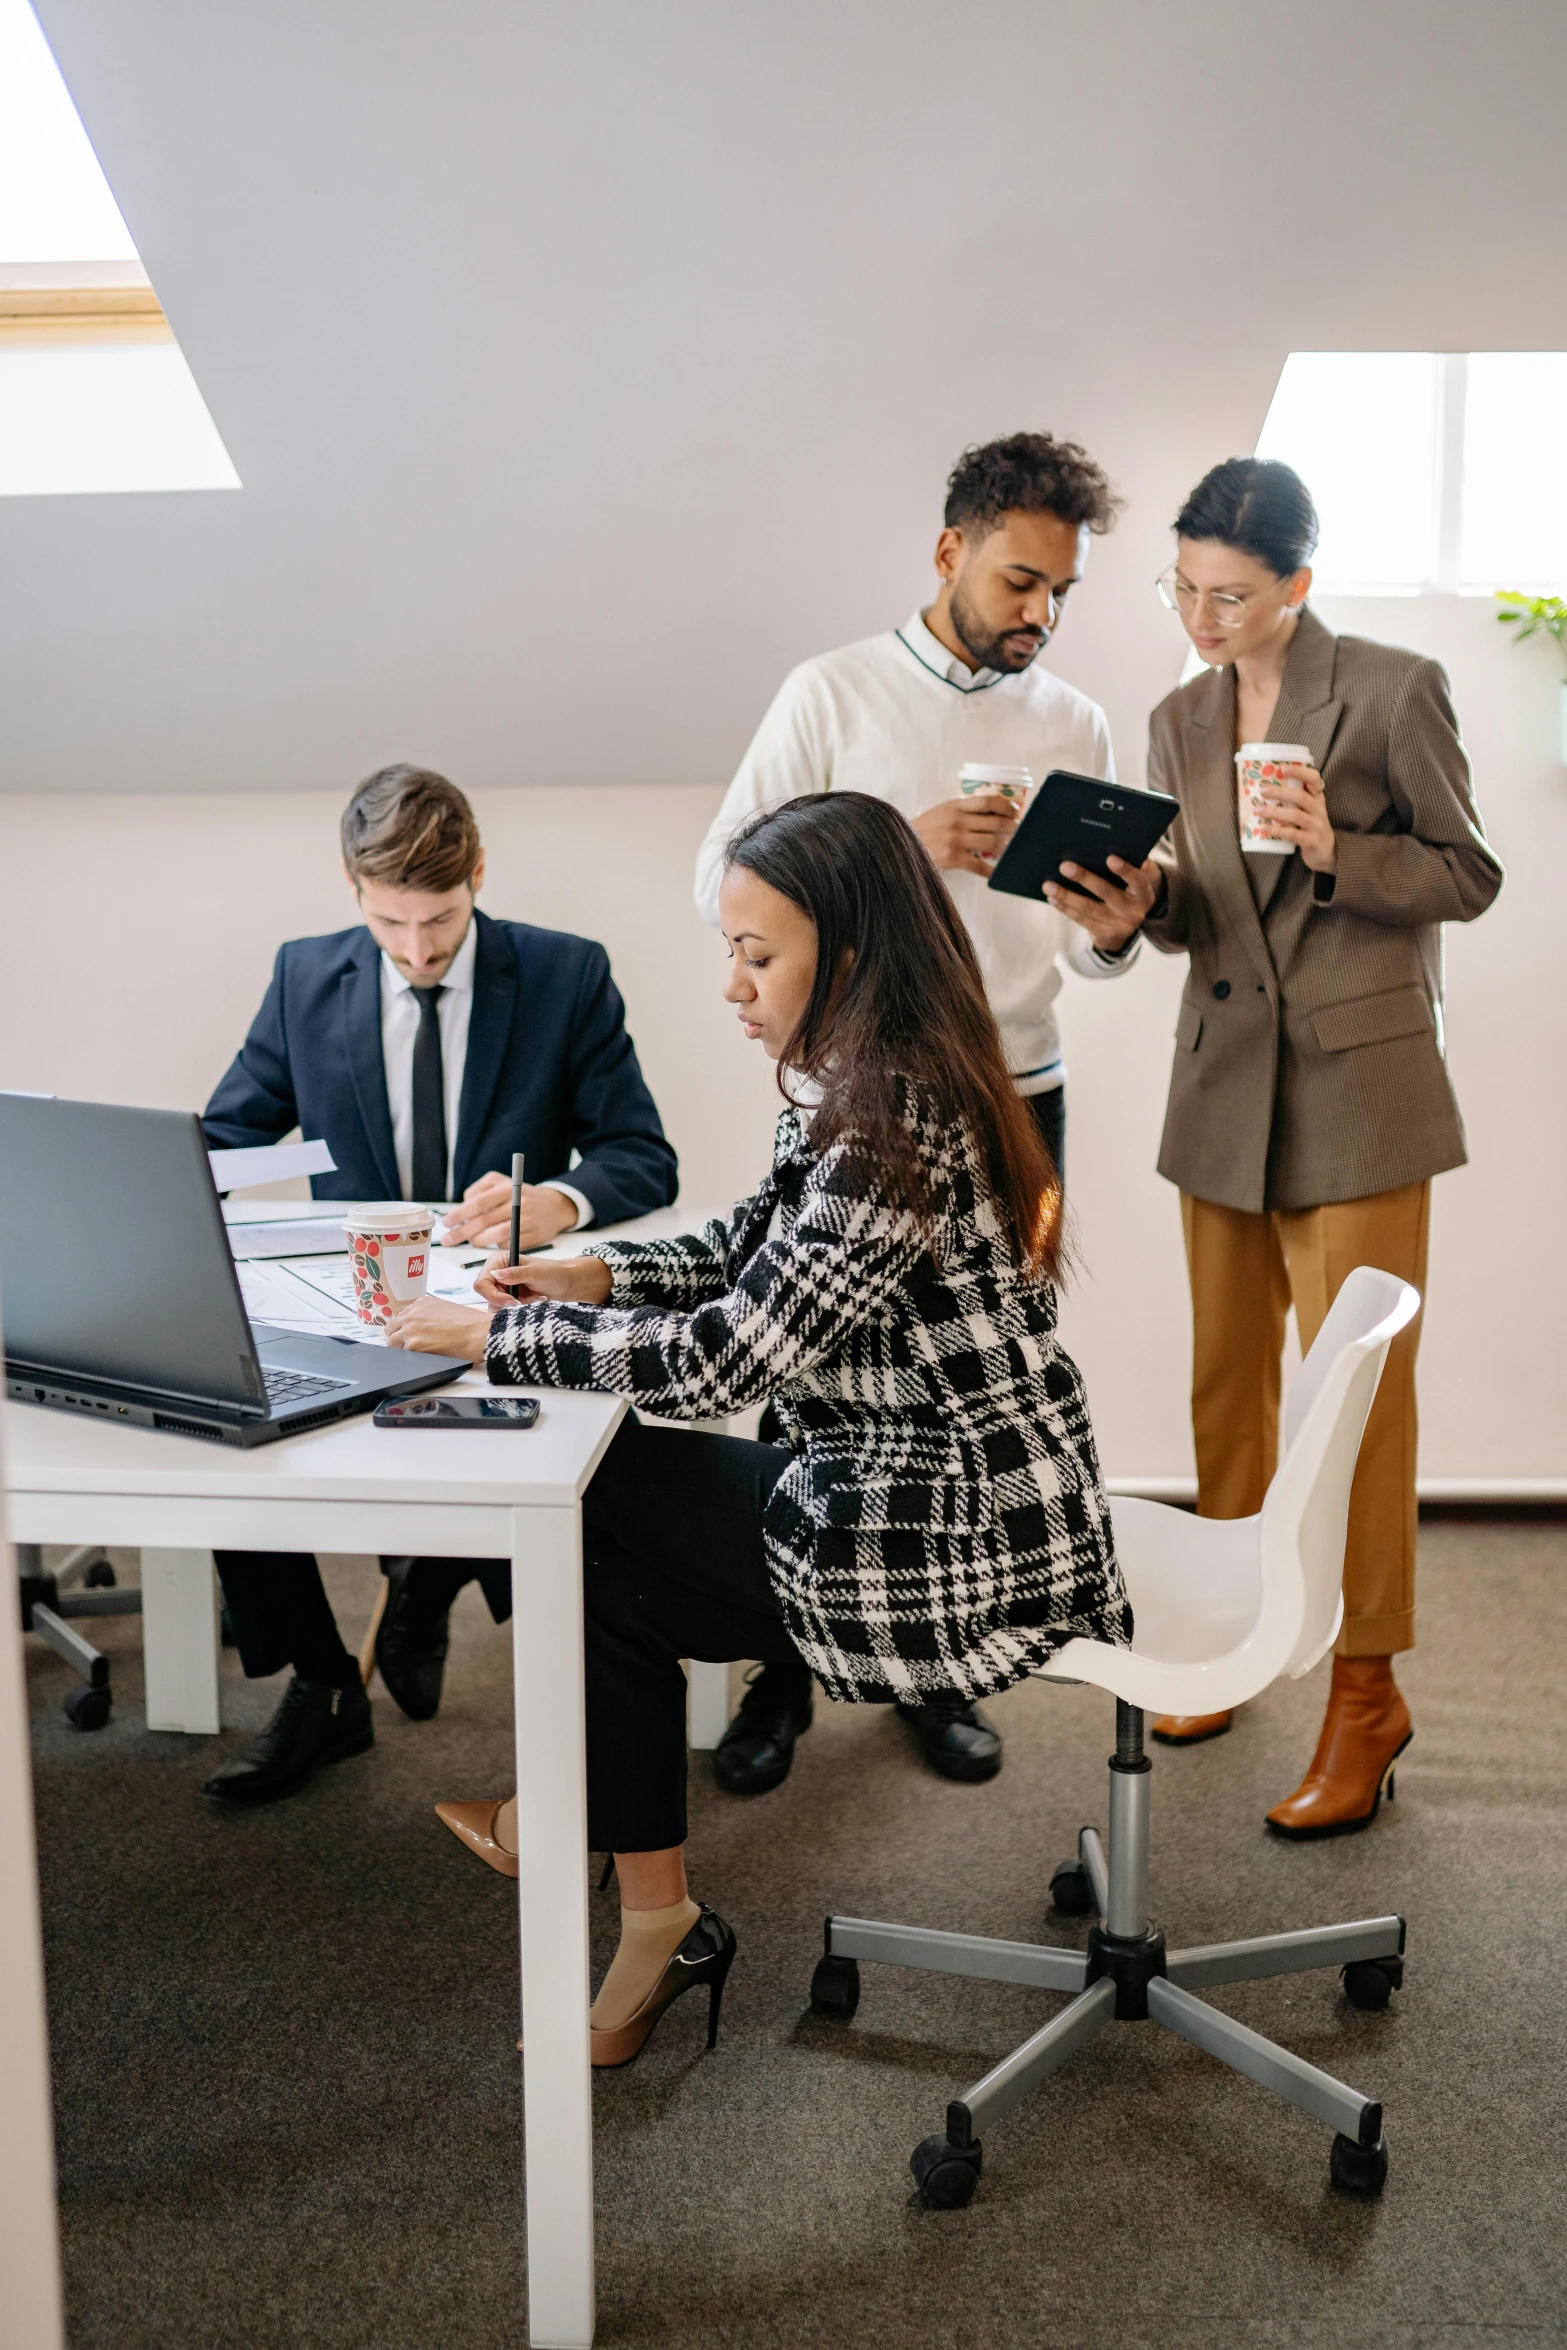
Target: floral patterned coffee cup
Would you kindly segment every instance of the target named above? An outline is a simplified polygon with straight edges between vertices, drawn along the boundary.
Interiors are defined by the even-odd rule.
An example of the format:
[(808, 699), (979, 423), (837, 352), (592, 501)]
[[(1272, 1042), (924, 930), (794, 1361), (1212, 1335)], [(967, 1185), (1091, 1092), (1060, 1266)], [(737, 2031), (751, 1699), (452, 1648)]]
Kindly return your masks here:
[(435, 1212), (425, 1206), (399, 1201), (358, 1207), (344, 1220), (358, 1317), (363, 1323), (384, 1328), (394, 1310), (426, 1292)]
[(1259, 795), (1278, 782), (1299, 780), (1281, 773), (1288, 766), (1313, 764), (1310, 747), (1292, 743), (1253, 742), (1243, 744), (1235, 756), (1238, 825), (1241, 849), (1251, 855), (1293, 855), (1294, 842), (1260, 836), (1256, 827), (1267, 824), (1269, 811)]
[[(1032, 771), (1026, 766), (971, 763), (962, 766), (959, 778), (959, 795), (964, 798), (985, 795), (996, 795), (1007, 801), (1020, 816), (1033, 784)], [(985, 863), (995, 863), (996, 852), (984, 855)]]

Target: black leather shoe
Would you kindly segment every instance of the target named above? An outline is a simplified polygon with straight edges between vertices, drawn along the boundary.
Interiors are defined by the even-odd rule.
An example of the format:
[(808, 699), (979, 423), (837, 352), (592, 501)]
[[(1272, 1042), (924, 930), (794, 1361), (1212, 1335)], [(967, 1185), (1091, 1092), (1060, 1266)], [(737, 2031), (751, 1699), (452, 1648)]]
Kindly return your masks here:
[(448, 1618), (454, 1593), (450, 1574), (437, 1562), (403, 1557), (387, 1570), (387, 1597), (374, 1642), (375, 1661), (387, 1689), (406, 1716), (420, 1721), (432, 1718), (438, 1710), (449, 1643)]
[(374, 1737), (370, 1702), (356, 1673), (351, 1685), (341, 1688), (293, 1676), (270, 1723), (259, 1736), (224, 1765), (201, 1789), (204, 1795), (229, 1805), (254, 1805), (281, 1799), (298, 1790), (317, 1768), (369, 1749)]
[(984, 1782), (999, 1774), (1002, 1762), (1002, 1741), (998, 1732), (976, 1704), (954, 1693), (937, 1696), (919, 1704), (897, 1703), (896, 1710), (912, 1732), (923, 1759), (932, 1770), (951, 1780), (970, 1783)]
[(791, 1769), (796, 1739), (810, 1727), (813, 1716), (812, 1676), (804, 1663), (774, 1662), (753, 1669), (746, 1695), (713, 1754), (713, 1771), (719, 1787), (734, 1795), (758, 1795), (781, 1785)]

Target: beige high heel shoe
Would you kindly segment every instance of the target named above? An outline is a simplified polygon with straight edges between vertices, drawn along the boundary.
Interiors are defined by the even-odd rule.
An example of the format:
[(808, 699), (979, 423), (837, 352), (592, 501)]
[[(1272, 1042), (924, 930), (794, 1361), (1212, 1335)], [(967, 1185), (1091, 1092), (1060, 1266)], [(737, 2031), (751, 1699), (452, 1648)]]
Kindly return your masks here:
[(617, 2068), (634, 2061), (664, 2013), (685, 1991), (704, 1986), (710, 1991), (706, 2047), (715, 2048), (723, 1993), (736, 1948), (736, 1938), (729, 1924), (704, 1903), (697, 1919), (634, 2014), (615, 2028), (590, 2028), (591, 2065), (597, 2069)]
[(435, 1812), (467, 1848), (497, 1872), (512, 1879), (519, 1875), (519, 1856), (497, 1841), (494, 1833), (498, 1816), (505, 1805), (502, 1801), (448, 1802), (435, 1804)]

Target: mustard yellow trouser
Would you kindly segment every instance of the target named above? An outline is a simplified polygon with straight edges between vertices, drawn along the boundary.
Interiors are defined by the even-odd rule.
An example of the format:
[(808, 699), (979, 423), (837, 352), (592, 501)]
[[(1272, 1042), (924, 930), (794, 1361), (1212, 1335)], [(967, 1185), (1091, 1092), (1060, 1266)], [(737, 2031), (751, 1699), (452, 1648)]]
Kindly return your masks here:
[[(1308, 1351), (1345, 1277), (1361, 1263), (1395, 1274), (1425, 1292), (1430, 1184), (1425, 1182), (1306, 1211), (1253, 1213), (1221, 1207), (1182, 1192), (1181, 1204), (1194, 1318), (1192, 1406), (1200, 1515), (1229, 1519), (1256, 1513), (1277, 1465), (1282, 1351), (1287, 1310), (1293, 1301), (1302, 1352)], [(1386, 1656), (1414, 1645), (1417, 1420), (1415, 1366), (1419, 1318), (1393, 1341), (1364, 1435), (1351, 1496), (1344, 1576), (1345, 1615), (1336, 1650), (1346, 1656)]]

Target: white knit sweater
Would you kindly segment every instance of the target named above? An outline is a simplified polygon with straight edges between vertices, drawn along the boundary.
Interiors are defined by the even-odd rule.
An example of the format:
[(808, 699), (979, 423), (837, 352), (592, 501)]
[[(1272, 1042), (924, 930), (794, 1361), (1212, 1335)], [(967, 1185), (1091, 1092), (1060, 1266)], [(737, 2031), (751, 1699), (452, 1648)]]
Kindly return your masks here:
[[(703, 919), (716, 924), (724, 852), (732, 836), (753, 814), (805, 795), (836, 789), (861, 791), (888, 801), (910, 818), (957, 794), (960, 769), (969, 762), (1028, 766), (1038, 783), (1053, 767), (1107, 779), (1115, 773), (1107, 722), (1098, 706), (1036, 662), (1020, 674), (971, 673), (933, 637), (917, 613), (903, 627), (809, 660), (787, 676), (747, 752), (699, 851), (695, 896)], [(972, 936), (1010, 1066), (1022, 1094), (1045, 1091), (1064, 1082), (1065, 1066), (1055, 1009), (1064, 963), (1087, 978), (1118, 976), (1136, 960), (1137, 946), (1119, 959), (1099, 955), (1083, 930), (1050, 907), (991, 890), (978, 875), (948, 871), (943, 878)]]

